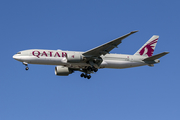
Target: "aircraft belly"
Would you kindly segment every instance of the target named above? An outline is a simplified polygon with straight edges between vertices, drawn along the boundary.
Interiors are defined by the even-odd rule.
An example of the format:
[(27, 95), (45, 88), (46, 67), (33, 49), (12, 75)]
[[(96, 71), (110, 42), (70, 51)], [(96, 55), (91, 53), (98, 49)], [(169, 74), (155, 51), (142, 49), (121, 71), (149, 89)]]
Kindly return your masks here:
[(142, 62), (138, 62), (126, 61), (121, 61), (109, 60), (105, 60), (107, 61), (103, 61), (100, 67), (103, 68), (116, 68), (117, 69), (128, 68), (140, 66), (146, 65), (146, 64)]
[(30, 64), (36, 64), (51, 65), (63, 65), (67, 63), (66, 60), (65, 62), (63, 58), (53, 58), (43, 57), (39, 58), (35, 57), (28, 57), (25, 59), (24, 57), (23, 62), (26, 62)]

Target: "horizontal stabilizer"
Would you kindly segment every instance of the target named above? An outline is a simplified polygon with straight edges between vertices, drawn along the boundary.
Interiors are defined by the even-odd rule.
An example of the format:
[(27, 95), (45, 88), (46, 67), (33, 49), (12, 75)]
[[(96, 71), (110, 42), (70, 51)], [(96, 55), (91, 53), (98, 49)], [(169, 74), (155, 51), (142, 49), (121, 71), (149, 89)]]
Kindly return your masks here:
[(169, 53), (170, 52), (164, 52), (159, 54), (158, 54), (147, 58), (142, 61), (152, 61), (160, 58)]

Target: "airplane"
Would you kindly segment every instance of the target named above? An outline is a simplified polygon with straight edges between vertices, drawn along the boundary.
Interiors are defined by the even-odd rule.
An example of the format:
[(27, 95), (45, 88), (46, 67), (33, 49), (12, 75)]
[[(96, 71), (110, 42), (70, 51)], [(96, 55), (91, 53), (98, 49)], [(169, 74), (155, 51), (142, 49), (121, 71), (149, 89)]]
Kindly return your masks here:
[(91, 73), (94, 73), (98, 71), (98, 69), (107, 68), (119, 69), (136, 67), (145, 65), (152, 66), (155, 64), (160, 62), (159, 58), (169, 53), (170, 52), (163, 52), (159, 54), (153, 55), (159, 36), (158, 35), (154, 35), (137, 51), (134, 55), (120, 54), (112, 54), (108, 53), (115, 48), (119, 47), (118, 46), (122, 41), (124, 39), (132, 34), (133, 34), (139, 31), (133, 31), (131, 32), (111, 41), (89, 50), (84, 52), (71, 51), (55, 50), (36, 49), (32, 49), (21, 51), (14, 55), (13, 58), (18, 61), (22, 62), (26, 67), (25, 69), (27, 70), (29, 69), (28, 64), (33, 64), (52, 65), (56, 65), (55, 70), (55, 74), (59, 76), (67, 76), (72, 73), (76, 71), (79, 71), (83, 73), (79, 76), (89, 79), (91, 78)]

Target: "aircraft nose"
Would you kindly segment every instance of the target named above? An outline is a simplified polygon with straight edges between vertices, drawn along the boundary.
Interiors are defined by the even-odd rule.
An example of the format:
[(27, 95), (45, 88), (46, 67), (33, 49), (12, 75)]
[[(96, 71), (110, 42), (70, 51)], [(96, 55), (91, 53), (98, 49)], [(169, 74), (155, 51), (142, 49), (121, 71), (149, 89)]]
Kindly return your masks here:
[(13, 58), (16, 60), (20, 60), (20, 56), (19, 56), (15, 54), (14, 56), (13, 54)]
[(13, 55), (13, 57), (15, 60), (17, 56), (15, 55), (17, 54)]

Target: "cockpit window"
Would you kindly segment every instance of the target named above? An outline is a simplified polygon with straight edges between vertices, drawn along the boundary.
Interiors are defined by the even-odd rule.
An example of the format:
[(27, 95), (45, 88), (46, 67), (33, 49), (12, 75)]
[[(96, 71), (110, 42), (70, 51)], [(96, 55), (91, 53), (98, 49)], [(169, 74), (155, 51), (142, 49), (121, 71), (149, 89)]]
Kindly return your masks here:
[(16, 53), (19, 54), (21, 54), (21, 52)]

